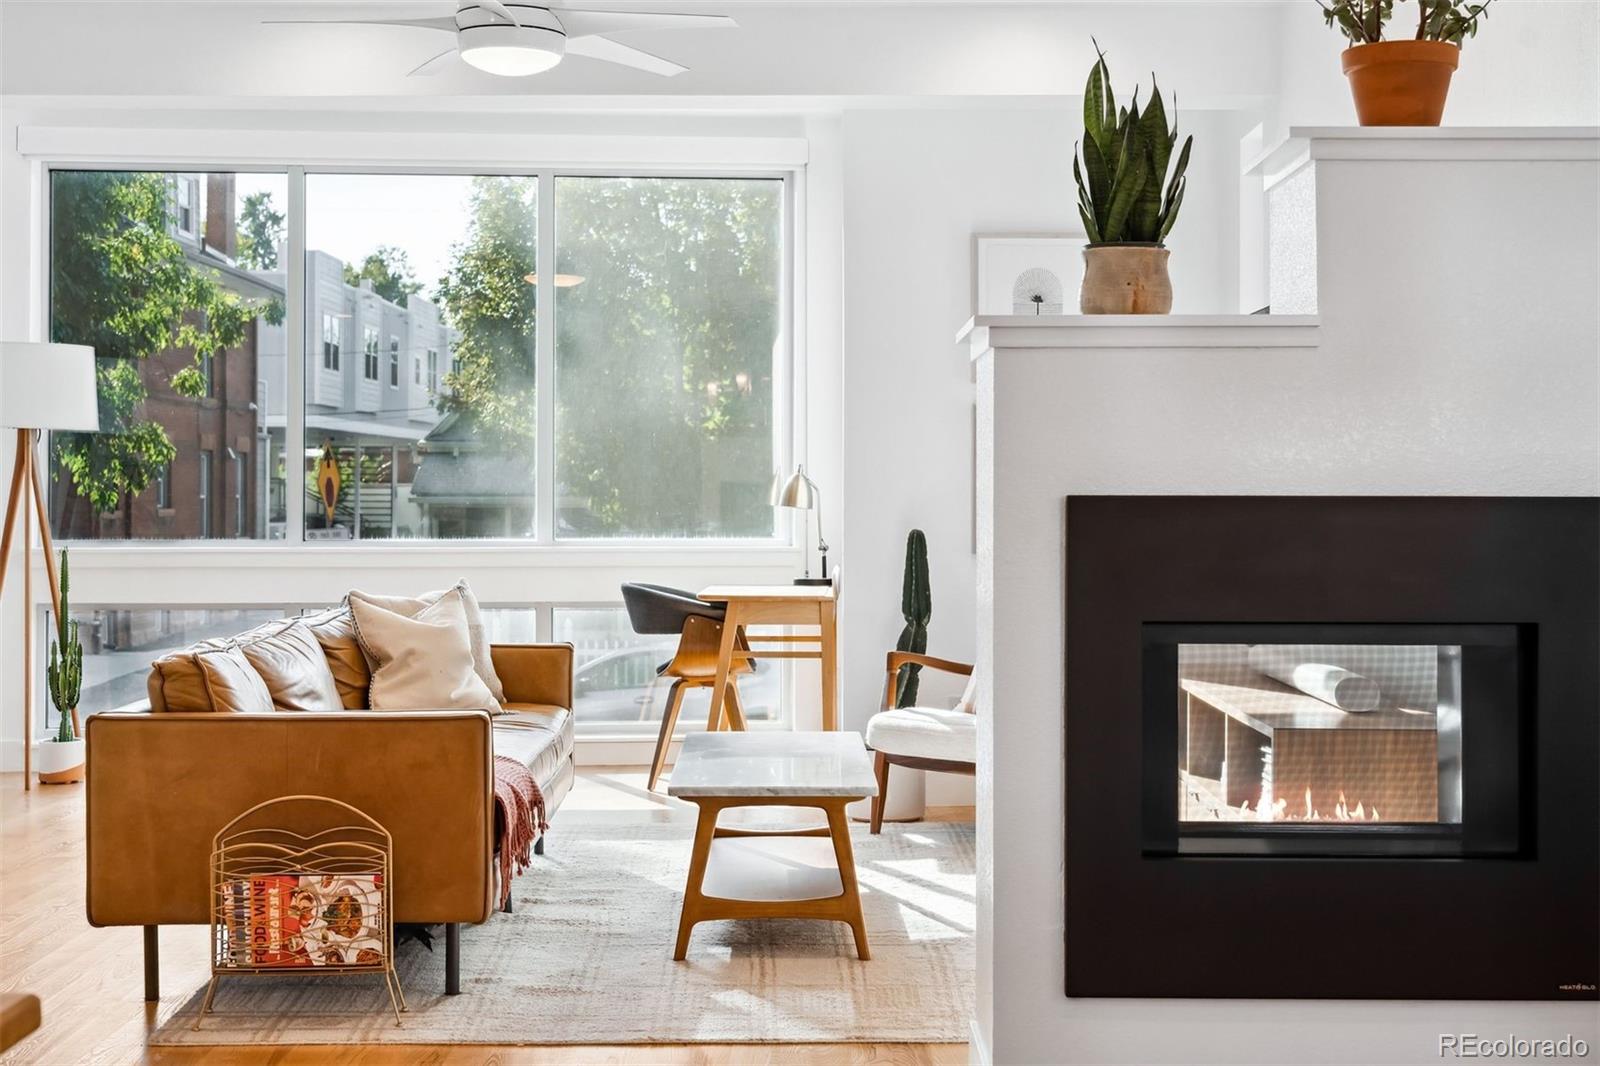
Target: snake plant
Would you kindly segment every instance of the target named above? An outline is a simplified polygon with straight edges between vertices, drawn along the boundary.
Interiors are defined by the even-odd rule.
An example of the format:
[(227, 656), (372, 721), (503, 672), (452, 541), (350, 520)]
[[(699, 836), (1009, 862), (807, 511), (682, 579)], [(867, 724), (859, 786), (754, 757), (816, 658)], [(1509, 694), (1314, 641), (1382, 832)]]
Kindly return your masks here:
[[(1461, 46), (1466, 38), (1475, 37), (1480, 19), (1487, 17), (1487, 7), (1493, 0), (1483, 0), (1479, 3), (1468, 0), (1419, 0), (1419, 19), (1413, 39), (1444, 42)], [(1374, 43), (1384, 40), (1384, 30), (1393, 14), (1394, 0), (1317, 0), (1328, 26), (1337, 28), (1354, 45)]]
[(1106, 61), (1096, 42), (1097, 60), (1089, 75), (1084, 97), (1084, 140), (1075, 149), (1073, 168), (1079, 195), (1078, 210), (1091, 244), (1136, 243), (1162, 244), (1175, 223), (1183, 198), (1193, 136), (1187, 137), (1169, 176), (1168, 167), (1178, 136), (1175, 126), (1169, 130), (1162, 97), (1154, 82), (1149, 102), (1141, 112), (1136, 88), (1129, 107), (1117, 108)]

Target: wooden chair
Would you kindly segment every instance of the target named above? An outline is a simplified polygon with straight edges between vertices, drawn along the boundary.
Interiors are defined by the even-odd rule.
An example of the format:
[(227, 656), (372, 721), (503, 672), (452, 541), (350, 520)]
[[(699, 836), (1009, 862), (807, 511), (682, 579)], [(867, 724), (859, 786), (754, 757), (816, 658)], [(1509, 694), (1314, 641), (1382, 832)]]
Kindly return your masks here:
[[(875, 752), (874, 769), (879, 791), (871, 802), (870, 833), (880, 833), (888, 790), (890, 766), (897, 765), (912, 769), (974, 775), (976, 767), (976, 718), (973, 705), (972, 665), (911, 652), (890, 651), (886, 663), (886, 681), (882, 709), (869, 720), (866, 733), (866, 745)], [(899, 670), (909, 663), (970, 678), (961, 702), (953, 710), (924, 707), (893, 708)]]
[[(646, 788), (653, 792), (663, 771), (685, 692), (689, 689), (713, 687), (716, 678), (725, 607), (699, 601), (691, 592), (660, 586), (630, 583), (621, 588), (634, 630), (642, 634), (679, 632), (679, 643), (672, 659), (658, 668), (657, 676), (674, 678), (669, 691)], [(715, 731), (725, 726), (742, 731), (747, 725), (737, 689), (737, 676), (754, 670), (752, 659), (735, 659), (727, 679), (723, 706), (714, 719), (708, 718), (707, 731)], [(737, 645), (747, 653), (750, 647), (741, 634)]]

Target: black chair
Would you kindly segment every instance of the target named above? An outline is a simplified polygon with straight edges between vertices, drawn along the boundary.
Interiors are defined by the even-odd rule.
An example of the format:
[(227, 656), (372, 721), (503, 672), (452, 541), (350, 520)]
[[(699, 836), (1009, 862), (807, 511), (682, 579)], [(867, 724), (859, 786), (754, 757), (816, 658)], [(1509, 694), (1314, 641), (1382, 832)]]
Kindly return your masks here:
[[(642, 635), (679, 634), (679, 645), (672, 659), (658, 667), (657, 675), (673, 677), (646, 788), (653, 791), (663, 770), (686, 688), (711, 687), (714, 683), (726, 606), (704, 602), (686, 590), (644, 583), (624, 583), (620, 589), (634, 631)], [(729, 676), (725, 701), (728, 723), (733, 729), (744, 730), (745, 721), (736, 683), (736, 674), (751, 672), (754, 664), (747, 660), (736, 660)], [(721, 728), (722, 722), (707, 721), (708, 732)], [(748, 645), (741, 637), (740, 645), (748, 651)]]

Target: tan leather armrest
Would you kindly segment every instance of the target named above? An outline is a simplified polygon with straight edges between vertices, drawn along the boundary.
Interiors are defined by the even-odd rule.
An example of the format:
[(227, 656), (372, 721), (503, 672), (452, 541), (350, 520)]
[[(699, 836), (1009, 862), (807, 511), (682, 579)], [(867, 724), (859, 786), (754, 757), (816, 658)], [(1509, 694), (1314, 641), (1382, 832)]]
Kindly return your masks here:
[(202, 924), (208, 921), (209, 857), (214, 835), (224, 824), (256, 803), (284, 795), (325, 795), (350, 803), (383, 824), (393, 837), (395, 920), (409, 922), (482, 922), (490, 913), (493, 812), (492, 727), (484, 711), (197, 713), (103, 712), (87, 721), (87, 907), (90, 925)]
[(572, 705), (574, 647), (567, 643), (551, 644), (496, 644), (491, 646), (492, 661), (509, 702), (547, 704), (570, 709)]

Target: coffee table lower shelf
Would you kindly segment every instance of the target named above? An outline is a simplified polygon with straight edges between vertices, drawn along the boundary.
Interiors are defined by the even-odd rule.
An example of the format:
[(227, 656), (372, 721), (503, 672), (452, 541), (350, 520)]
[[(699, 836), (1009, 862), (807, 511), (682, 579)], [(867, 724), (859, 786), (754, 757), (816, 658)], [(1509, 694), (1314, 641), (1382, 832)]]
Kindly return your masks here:
[[(845, 807), (857, 797), (685, 797), (701, 808), (684, 896), (674, 960), (684, 961), (694, 925), (704, 921), (762, 918), (795, 918), (839, 921), (851, 927), (860, 960), (871, 959), (862, 915)], [(727, 808), (766, 805), (819, 808), (826, 815), (827, 826), (792, 830), (752, 830), (716, 826), (720, 813)]]

